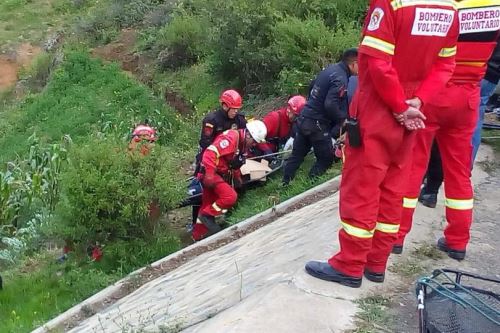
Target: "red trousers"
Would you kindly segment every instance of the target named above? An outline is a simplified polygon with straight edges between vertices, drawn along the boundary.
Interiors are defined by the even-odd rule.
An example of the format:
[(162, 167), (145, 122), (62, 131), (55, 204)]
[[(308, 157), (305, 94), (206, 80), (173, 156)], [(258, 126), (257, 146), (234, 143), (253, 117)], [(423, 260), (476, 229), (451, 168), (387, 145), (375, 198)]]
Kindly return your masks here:
[[(221, 181), (213, 188), (203, 188), (202, 201), (199, 213), (201, 215), (214, 216), (218, 216), (224, 213), (236, 203), (237, 197), (237, 193), (228, 183)], [(195, 240), (200, 240), (207, 234), (208, 230), (204, 224), (200, 223), (194, 223), (192, 235)]]
[(204, 188), (202, 196), (202, 202), (200, 210), (200, 214), (205, 215), (214, 216), (218, 216), (224, 213), (229, 209), (236, 203), (237, 199), (237, 194), (235, 190), (228, 183), (224, 182), (218, 182), (214, 188)]
[(403, 205), (403, 211), (400, 230), (398, 236), (397, 245), (403, 245), (404, 239), (411, 228), (413, 215), (417, 202), (423, 177), (426, 172), (433, 140), (436, 139), (440, 150), (443, 167), (447, 226), (444, 232), (447, 246), (456, 250), (465, 250), (470, 237), (469, 232), (472, 221), (473, 191), (470, 178), (471, 174), (472, 136), (477, 123), (480, 91), (478, 84), (450, 84), (436, 97), (434, 101), (426, 106), (425, 112), (427, 117), (425, 130), (418, 131), (413, 151), (413, 161)]
[(340, 188), (340, 215), (342, 228), (339, 232), (340, 251), (327, 261), (333, 268), (349, 276), (361, 277), (365, 268), (376, 273), (385, 272), (386, 264), (398, 231), (402, 209), (402, 200), (405, 187), (401, 185), (410, 166), (410, 157), (414, 135), (396, 122), (391, 112), (380, 100), (373, 89), (368, 91), (358, 90), (358, 97), (353, 100), (354, 110), (358, 109), (358, 115), (362, 139), (362, 147), (354, 148), (347, 144)]

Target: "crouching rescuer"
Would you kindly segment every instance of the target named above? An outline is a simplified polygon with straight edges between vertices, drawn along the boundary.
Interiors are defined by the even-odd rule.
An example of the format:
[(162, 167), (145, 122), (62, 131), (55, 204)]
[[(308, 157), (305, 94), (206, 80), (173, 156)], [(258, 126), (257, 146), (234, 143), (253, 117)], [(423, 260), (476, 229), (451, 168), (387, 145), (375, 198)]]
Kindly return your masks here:
[(246, 124), (246, 128), (237, 130), (227, 130), (217, 137), (212, 144), (207, 147), (201, 158), (201, 164), (200, 173), (196, 176), (201, 180), (203, 187), (202, 202), (199, 214), (192, 231), (192, 238), (197, 241), (216, 233), (222, 229), (215, 221), (215, 217), (223, 214), (235, 204), (237, 199), (237, 194), (235, 190), (242, 186), (240, 167), (245, 163), (245, 153), (257, 143), (264, 143), (267, 133), (266, 125), (261, 120), (255, 120)]

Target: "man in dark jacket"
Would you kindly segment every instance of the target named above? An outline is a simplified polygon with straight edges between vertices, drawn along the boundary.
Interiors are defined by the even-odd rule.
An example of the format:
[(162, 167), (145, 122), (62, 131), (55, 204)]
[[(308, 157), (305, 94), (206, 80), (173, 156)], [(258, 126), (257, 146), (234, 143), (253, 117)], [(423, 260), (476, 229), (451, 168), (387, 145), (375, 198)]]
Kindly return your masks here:
[(283, 184), (287, 185), (294, 177), (297, 170), (300, 166), (309, 150), (313, 148), (316, 160), (309, 173), (310, 178), (322, 175), (333, 163), (332, 135), (336, 139), (339, 135), (343, 123), (347, 116), (348, 107), (347, 88), (349, 77), (357, 74), (357, 49), (353, 48), (345, 51), (340, 62), (329, 66), (319, 73), (311, 85), (307, 102), (300, 116), (297, 120), (297, 131), (294, 142), (292, 153), (285, 165), (284, 171)]

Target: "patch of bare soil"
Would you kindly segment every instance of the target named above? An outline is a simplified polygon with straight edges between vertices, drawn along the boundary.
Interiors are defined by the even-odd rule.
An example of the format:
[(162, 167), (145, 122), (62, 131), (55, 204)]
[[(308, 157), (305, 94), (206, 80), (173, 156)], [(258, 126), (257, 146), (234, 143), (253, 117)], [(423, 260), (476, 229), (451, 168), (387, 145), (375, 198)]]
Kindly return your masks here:
[(134, 74), (139, 70), (139, 55), (134, 52), (134, 49), (137, 37), (137, 32), (133, 29), (123, 29), (120, 34), (117, 40), (104, 46), (98, 47), (92, 50), (93, 55), (108, 61), (115, 61), (121, 63), (121, 66), (124, 71)]
[(500, 125), (500, 120), (498, 120), (497, 115), (495, 113), (491, 112), (492, 113), (485, 113), (484, 122), (487, 123), (491, 124)]
[(175, 109), (182, 115), (188, 115), (192, 113), (193, 109), (189, 102), (186, 101), (181, 95), (174, 91), (170, 90), (167, 88), (164, 95), (165, 96), (165, 100), (171, 107)]
[(18, 64), (7, 56), (1, 55), (0, 58), (0, 91), (7, 89), (15, 84), (17, 80), (17, 76)]
[(13, 86), (17, 81), (18, 77), (17, 73), (20, 68), (29, 66), (31, 63), (34, 57), (38, 55), (41, 51), (41, 47), (34, 46), (29, 43), (24, 43), (19, 45), (15, 51), (8, 54), (0, 55), (0, 91), (7, 89)]
[(284, 212), (276, 212), (270, 217), (264, 217), (245, 227), (241, 228), (237, 227), (225, 236), (214, 240), (205, 245), (196, 247), (188, 250), (181, 250), (180, 255), (163, 262), (157, 267), (153, 267), (149, 266), (136, 276), (131, 277), (123, 284), (119, 290), (101, 301), (82, 308), (79, 314), (64, 322), (62, 326), (67, 330), (76, 326), (82, 321), (110, 306), (122, 298), (130, 294), (145, 284), (155, 279), (172, 271), (200, 255), (210, 251), (215, 250), (259, 229), (271, 223), (280, 217), (330, 196), (337, 191), (337, 186), (333, 185), (332, 186), (320, 192), (312, 194), (291, 206)]

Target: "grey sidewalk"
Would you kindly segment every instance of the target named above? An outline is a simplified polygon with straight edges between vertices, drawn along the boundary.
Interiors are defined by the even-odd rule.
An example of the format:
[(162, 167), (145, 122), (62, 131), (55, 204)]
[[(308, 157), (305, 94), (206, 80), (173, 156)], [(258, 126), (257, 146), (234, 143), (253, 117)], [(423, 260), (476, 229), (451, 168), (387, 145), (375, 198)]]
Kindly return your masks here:
[[(337, 232), (340, 224), (338, 217), (338, 193), (279, 218), (274, 222), (219, 249), (203, 254), (175, 270), (146, 284), (136, 291), (120, 300), (110, 307), (83, 322), (70, 332), (171, 332), (176, 331), (197, 332), (342, 332), (353, 327), (353, 317), (357, 310), (355, 300), (375, 292), (379, 293), (398, 284), (397, 277), (389, 273), (385, 283), (381, 285), (364, 280), (362, 288), (353, 289), (315, 279), (307, 275), (303, 268), (306, 261), (313, 259), (325, 260), (338, 249)], [(415, 226), (408, 243), (413, 246), (423, 240), (428, 241), (432, 233), (428, 223), (440, 224), (443, 214), (443, 209), (418, 209)], [(476, 184), (487, 176), (480, 170), (476, 170)]]

